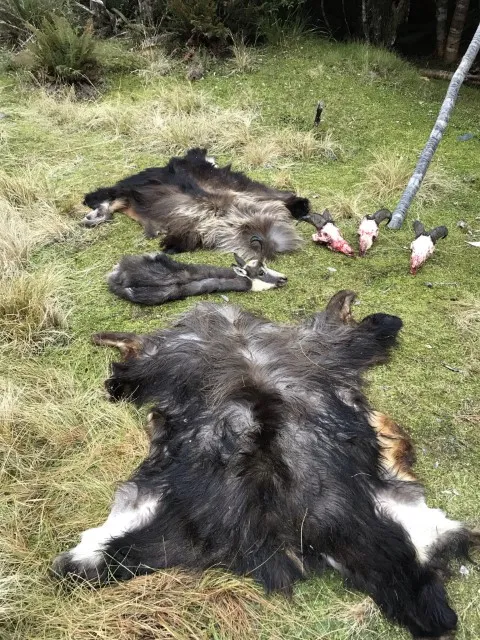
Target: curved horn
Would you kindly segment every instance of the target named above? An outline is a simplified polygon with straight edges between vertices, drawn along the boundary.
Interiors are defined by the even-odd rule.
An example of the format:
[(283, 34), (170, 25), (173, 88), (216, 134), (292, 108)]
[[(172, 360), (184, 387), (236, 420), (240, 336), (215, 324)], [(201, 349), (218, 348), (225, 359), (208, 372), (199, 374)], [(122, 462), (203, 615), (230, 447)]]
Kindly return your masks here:
[(415, 235), (415, 239), (416, 239), (421, 235), (425, 234), (425, 229), (424, 224), (417, 220), (413, 222), (413, 227)]
[(329, 222), (333, 223), (334, 222), (329, 210), (327, 209), (325, 209), (322, 214), (321, 214), (325, 221), (325, 223)]
[(250, 240), (250, 246), (256, 251), (262, 255), (263, 253), (264, 244), (263, 240), (260, 236), (256, 235), (253, 235)]
[(378, 225), (385, 220), (390, 221), (392, 217), (392, 214), (390, 210), (384, 208), (375, 212), (371, 217), (376, 223)]
[(319, 231), (329, 220), (325, 219), (324, 215), (313, 212), (299, 218), (298, 222), (306, 222), (312, 224)]
[(428, 235), (430, 236), (434, 244), (440, 239), (447, 237), (448, 233), (448, 230), (446, 226), (438, 226), (431, 230)]

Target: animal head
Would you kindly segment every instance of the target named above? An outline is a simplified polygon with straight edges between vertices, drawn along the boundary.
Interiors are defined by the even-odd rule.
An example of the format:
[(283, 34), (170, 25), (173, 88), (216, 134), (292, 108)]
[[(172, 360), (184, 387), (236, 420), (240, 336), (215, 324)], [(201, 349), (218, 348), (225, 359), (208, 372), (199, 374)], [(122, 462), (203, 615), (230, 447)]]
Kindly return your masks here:
[(391, 221), (392, 213), (387, 209), (381, 209), (371, 215), (368, 215), (363, 218), (358, 229), (359, 241), (359, 254), (362, 258), (371, 247), (378, 235), (380, 223), (385, 220)]
[[(260, 291), (269, 289), (282, 287), (286, 284), (288, 279), (284, 274), (268, 268), (263, 258), (259, 259), (255, 258), (247, 261), (234, 252), (234, 257), (236, 264), (232, 265), (237, 275), (248, 278), (252, 283), (252, 291)], [(250, 243), (252, 248), (257, 247), (260, 255), (263, 255), (263, 244), (261, 239), (256, 236), (253, 236)]]
[(415, 275), (418, 270), (433, 253), (436, 243), (439, 239), (447, 237), (448, 233), (447, 227), (443, 226), (438, 226), (427, 232), (424, 226), (420, 221), (416, 220), (413, 225), (415, 237), (410, 246), (411, 250), (410, 269), (410, 274)]
[[(261, 260), (271, 260), (279, 253), (292, 252), (298, 250), (302, 245), (302, 239), (296, 232), (295, 228), (290, 219), (288, 212), (281, 203), (269, 203), (245, 220), (241, 220), (233, 239), (228, 239), (227, 246), (245, 256), (254, 256)], [(259, 243), (251, 243), (254, 237), (261, 240), (261, 248)], [(282, 219), (282, 215), (286, 217)]]
[(337, 251), (349, 256), (354, 256), (354, 251), (341, 235), (340, 231), (334, 222), (329, 210), (326, 208), (322, 214), (315, 213), (311, 213), (300, 219), (309, 223), (316, 227), (317, 232), (312, 235), (312, 240), (317, 243), (324, 244), (333, 251)]

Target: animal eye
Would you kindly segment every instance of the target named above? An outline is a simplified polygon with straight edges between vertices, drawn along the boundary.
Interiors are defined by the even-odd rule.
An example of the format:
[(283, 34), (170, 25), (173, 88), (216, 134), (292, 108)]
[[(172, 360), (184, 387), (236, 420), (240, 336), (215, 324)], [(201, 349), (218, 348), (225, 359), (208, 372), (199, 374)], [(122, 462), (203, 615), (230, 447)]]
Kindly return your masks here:
[(265, 271), (263, 268), (261, 268), (258, 273), (261, 276), (265, 275), (266, 272)]

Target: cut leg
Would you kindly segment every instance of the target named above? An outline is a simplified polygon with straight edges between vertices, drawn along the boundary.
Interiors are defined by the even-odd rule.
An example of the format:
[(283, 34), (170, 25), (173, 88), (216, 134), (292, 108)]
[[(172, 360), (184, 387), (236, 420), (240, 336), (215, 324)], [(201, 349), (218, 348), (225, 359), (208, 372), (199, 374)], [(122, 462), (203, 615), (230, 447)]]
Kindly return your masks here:
[(80, 223), (87, 227), (93, 227), (113, 219), (113, 213), (122, 210), (127, 206), (126, 199), (118, 198), (111, 201), (104, 201), (94, 209), (85, 215), (85, 216)]
[(105, 582), (110, 577), (115, 575), (119, 562), (111, 553), (112, 545), (115, 539), (145, 527), (153, 520), (159, 508), (159, 498), (146, 493), (141, 494), (135, 482), (127, 482), (117, 489), (110, 514), (104, 524), (99, 527), (87, 530), (82, 534), (80, 543), (75, 547), (57, 556), (53, 563), (51, 570), (54, 576), (61, 578), (69, 576), (95, 582)]
[(325, 311), (327, 317), (330, 321), (348, 324), (355, 323), (351, 313), (351, 307), (356, 297), (355, 291), (347, 290), (342, 290), (333, 296), (328, 303)]
[(134, 333), (110, 332), (103, 332), (92, 335), (92, 342), (98, 346), (108, 346), (118, 348), (124, 358), (135, 357), (142, 348), (143, 344), (141, 337)]

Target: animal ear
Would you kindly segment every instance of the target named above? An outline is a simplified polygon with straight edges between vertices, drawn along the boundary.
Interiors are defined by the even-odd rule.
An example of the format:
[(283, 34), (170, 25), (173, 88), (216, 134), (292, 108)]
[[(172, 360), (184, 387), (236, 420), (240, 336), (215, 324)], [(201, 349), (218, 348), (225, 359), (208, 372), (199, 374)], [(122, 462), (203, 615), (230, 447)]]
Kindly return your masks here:
[(241, 258), (238, 254), (234, 253), (234, 258), (236, 262), (239, 267), (244, 267), (246, 263), (246, 261)]
[(354, 323), (351, 313), (351, 306), (356, 297), (355, 291), (347, 290), (341, 290), (330, 299), (325, 310), (326, 316), (329, 320), (348, 324), (349, 323)]
[(235, 273), (239, 276), (244, 277), (248, 277), (247, 271), (243, 268), (234, 266), (233, 269)]

